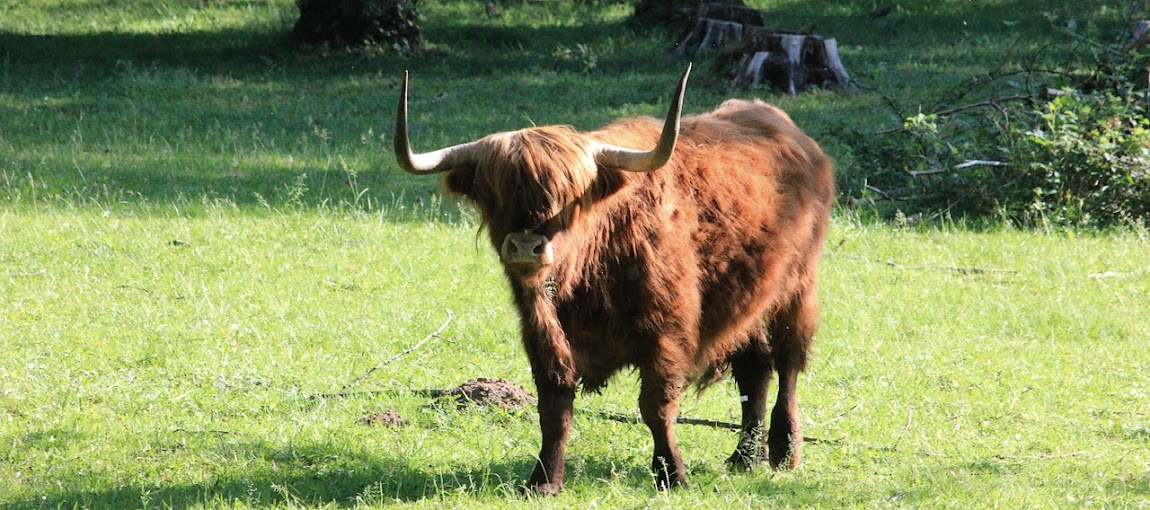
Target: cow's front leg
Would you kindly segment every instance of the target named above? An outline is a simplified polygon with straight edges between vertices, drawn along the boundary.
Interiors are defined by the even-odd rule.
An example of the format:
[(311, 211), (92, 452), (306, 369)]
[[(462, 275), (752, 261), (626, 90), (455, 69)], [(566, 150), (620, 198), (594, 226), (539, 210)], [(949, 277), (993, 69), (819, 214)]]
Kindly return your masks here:
[(642, 417), (652, 434), (654, 445), (652, 468), (657, 489), (664, 490), (678, 486), (687, 487), (687, 481), (685, 465), (680, 455), (674, 433), (674, 425), (677, 414), (677, 401), (682, 391), (684, 383), (681, 379), (671, 379), (648, 373), (643, 373), (639, 406)]
[(565, 466), (565, 448), (572, 420), (575, 388), (555, 383), (546, 377), (537, 376), (535, 377), (538, 395), (538, 407), (540, 427), (542, 435), (542, 444), (537, 464), (527, 483), (527, 489), (537, 494), (550, 495), (558, 494), (562, 488)]
[(569, 345), (556, 315), (554, 304), (541, 285), (513, 285), (523, 324), (523, 342), (531, 367), (538, 395), (538, 408), (542, 442), (537, 465), (527, 482), (526, 489), (535, 493), (549, 495), (557, 494), (563, 486), (565, 448), (572, 420), (574, 398), (577, 378)]

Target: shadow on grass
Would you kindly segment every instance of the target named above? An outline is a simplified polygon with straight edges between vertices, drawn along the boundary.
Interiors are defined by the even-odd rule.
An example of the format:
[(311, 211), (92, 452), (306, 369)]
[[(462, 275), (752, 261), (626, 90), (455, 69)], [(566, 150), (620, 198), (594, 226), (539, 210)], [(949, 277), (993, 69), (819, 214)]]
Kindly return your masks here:
[[(19, 510), (49, 508), (166, 508), (181, 509), (208, 505), (231, 506), (237, 505), (262, 506), (285, 504), (311, 507), (328, 505), (340, 507), (445, 499), (463, 495), (510, 500), (520, 498), (519, 488), (535, 464), (529, 456), (520, 460), (498, 461), (479, 468), (449, 467), (442, 470), (416, 465), (404, 458), (358, 454), (331, 447), (303, 449), (243, 443), (221, 453), (241, 464), (259, 465), (259, 469), (241, 468), (220, 470), (228, 472), (201, 483), (183, 484), (145, 484), (127, 483), (100, 490), (83, 489), (50, 491), (25, 500), (0, 503), (0, 510)], [(620, 459), (599, 460), (584, 463), (585, 479), (570, 482), (600, 484), (613, 475), (614, 463), (627, 463)], [(624, 483), (640, 488), (651, 481), (637, 469), (624, 474)]]
[[(369, 198), (395, 205), (394, 196), (428, 201), (437, 191), (437, 184), (394, 177), (392, 164), (384, 171), (357, 163), (362, 179), (376, 178), (367, 195), (360, 195), (365, 186), (340, 185), (341, 176), (326, 170), (276, 167), (230, 169), (232, 159), (259, 153), (316, 155), (317, 149), (295, 148), (316, 129), (330, 130), (331, 156), (353, 151), (361, 136), (389, 133), (394, 112), (394, 88), (404, 69), (410, 69), (420, 82), (413, 94), (432, 97), (443, 92), (450, 100), (418, 110), (429, 117), (420, 145), (458, 143), (497, 130), (542, 123), (599, 124), (609, 119), (605, 111), (662, 102), (683, 63), (667, 56), (678, 27), (650, 28), (590, 16), (578, 23), (513, 27), (486, 20), (477, 3), (474, 19), (432, 14), (423, 27), (430, 51), (415, 57), (398, 57), (382, 52), (357, 54), (292, 51), (287, 42), (292, 12), (240, 28), (155, 34), (115, 32), (37, 35), (0, 31), (0, 79), (13, 105), (1, 110), (0, 136), (25, 155), (0, 162), (0, 197), (8, 181), (34, 176), (61, 195), (72, 202), (102, 201), (109, 190), (126, 190), (124, 201), (166, 205), (181, 198), (230, 200), (242, 206), (302, 204), (308, 206), (353, 203)], [(821, 33), (839, 38), (842, 45), (864, 47), (847, 65), (852, 71), (923, 60), (957, 68), (994, 44), (973, 42), (979, 37), (1010, 38), (1042, 29), (1047, 22), (1026, 17), (1003, 34), (1002, 21), (1016, 17), (1021, 0), (990, 5), (962, 2), (895, 13), (878, 22), (869, 17), (867, 5), (830, 11), (819, 5), (797, 4), (773, 15), (781, 28), (792, 28), (816, 19)], [(697, 71), (690, 103), (707, 107), (736, 92)], [(112, 161), (106, 168), (94, 167), (101, 161), (67, 152), (73, 146), (90, 153), (109, 147), (145, 161)], [(833, 125), (850, 124), (866, 111), (835, 112)], [(211, 168), (178, 162), (179, 157), (221, 160)], [(929, 34), (926, 42), (910, 47), (890, 43)], [(167, 142), (178, 147), (173, 158), (160, 153)], [(113, 2), (101, 1), (93, 9), (115, 9)], [(79, 133), (89, 144), (69, 143)], [(425, 122), (416, 117), (413, 130)], [(813, 105), (808, 110), (835, 109)]]
[[(571, 25), (517, 26), (495, 26), (454, 19), (437, 19), (425, 22), (424, 37), (430, 48), (419, 55), (398, 55), (382, 50), (347, 52), (295, 47), (289, 39), (290, 23), (275, 28), (274, 23), (248, 28), (154, 34), (111, 31), (75, 34), (28, 34), (0, 31), (0, 69), (33, 82), (17, 83), (20, 88), (42, 86), (53, 90), (66, 80), (101, 79), (115, 72), (118, 64), (126, 63), (163, 68), (191, 67), (207, 73), (226, 73), (239, 78), (266, 76), (269, 71), (293, 83), (307, 83), (374, 74), (382, 70), (394, 73), (410, 67), (430, 76), (504, 76), (508, 70), (521, 70), (535, 66), (579, 73), (588, 71), (581, 62), (564, 62), (554, 57), (557, 47), (580, 44), (602, 48), (600, 44), (621, 36), (646, 37), (647, 31), (628, 27), (621, 21), (589, 21)], [(627, 46), (597, 53), (595, 72), (606, 75), (636, 67), (636, 53), (648, 49)], [(654, 29), (667, 38), (673, 37), (673, 32)]]
[[(0, 197), (6, 198), (9, 204), (18, 204), (36, 209), (44, 207), (94, 207), (111, 210), (129, 204), (136, 213), (167, 213), (174, 209), (188, 213), (209, 210), (234, 209), (251, 212), (294, 210), (323, 210), (370, 214), (384, 214), (389, 221), (438, 221), (452, 224), (464, 221), (471, 216), (457, 199), (442, 195), (438, 178), (414, 178), (390, 168), (365, 170), (354, 175), (340, 170), (302, 167), (283, 168), (254, 165), (217, 169), (180, 169), (172, 162), (158, 159), (149, 164), (122, 163), (77, 174), (74, 169), (35, 168), (32, 164), (17, 172), (5, 171), (0, 165)], [(13, 164), (21, 169), (20, 161)]]
[[(397, 169), (389, 153), (398, 79), (409, 67), (421, 83), (413, 98), (445, 96), (447, 101), (429, 100), (422, 111), (432, 120), (413, 119), (411, 128), (421, 146), (456, 143), (494, 131), (528, 126), (537, 115), (586, 110), (583, 98), (606, 96), (614, 106), (658, 100), (669, 91), (635, 93), (609, 87), (559, 107), (550, 100), (588, 82), (578, 62), (561, 62), (552, 56), (557, 44), (604, 39), (620, 30), (618, 22), (591, 22), (574, 26), (500, 27), (441, 20), (428, 26), (427, 37), (438, 45), (423, 56), (398, 58), (384, 53), (332, 54), (292, 50), (286, 42), (287, 27), (277, 32), (273, 23), (244, 29), (169, 34), (99, 33), (38, 35), (0, 32), (0, 79), (10, 95), (0, 103), (0, 147), (13, 147), (13, 156), (0, 163), (0, 195), (13, 203), (120, 204), (186, 208), (208, 200), (232, 203), (240, 207), (347, 206), (373, 211), (399, 208), (418, 209), (441, 199), (437, 178), (410, 178)], [(636, 67), (636, 49), (601, 54), (598, 65), (605, 75)], [(543, 83), (523, 84), (535, 67), (552, 73)], [(644, 71), (641, 81), (656, 80), (661, 70)], [(449, 206), (448, 215), (459, 218), (457, 208)]]

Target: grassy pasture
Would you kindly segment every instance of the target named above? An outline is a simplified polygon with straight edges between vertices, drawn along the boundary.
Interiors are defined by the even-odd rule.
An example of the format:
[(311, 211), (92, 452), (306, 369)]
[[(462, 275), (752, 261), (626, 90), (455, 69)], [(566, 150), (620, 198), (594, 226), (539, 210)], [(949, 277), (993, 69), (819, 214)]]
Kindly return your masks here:
[[(44, 0), (0, 3), (0, 508), (217, 508), (464, 507), (741, 508), (755, 506), (847, 508), (1147, 508), (1150, 502), (1150, 234), (1137, 228), (1114, 232), (1026, 231), (1003, 225), (937, 221), (900, 229), (844, 210), (835, 216), (822, 271), (823, 327), (801, 392), (806, 434), (826, 441), (806, 446), (804, 464), (793, 473), (729, 473), (721, 462), (734, 446), (734, 433), (686, 425), (678, 430), (694, 487), (656, 495), (646, 472), (650, 447), (645, 427), (578, 413), (569, 450), (567, 493), (541, 502), (519, 499), (515, 486), (530, 470), (539, 439), (533, 412), (459, 411), (435, 406), (409, 390), (451, 387), (473, 377), (500, 377), (531, 386), (505, 284), (471, 213), (439, 198), (436, 183), (407, 177), (391, 163), (390, 134), (398, 78), (412, 69), (414, 141), (422, 149), (532, 124), (568, 123), (586, 129), (621, 115), (661, 113), (682, 63), (664, 57), (672, 32), (634, 30), (624, 25), (625, 6), (527, 2), (505, 5), (501, 19), (486, 19), (478, 2), (427, 2), (427, 56), (295, 54), (279, 45), (295, 14), (290, 1)], [(866, 17), (873, 2), (773, 2), (765, 6), (785, 28), (816, 20), (820, 32), (838, 36), (848, 70), (907, 104), (928, 100), (973, 73), (990, 69), (1059, 37), (1039, 14), (1047, 11), (1105, 26), (1119, 22), (1121, 8), (1086, 2), (979, 0), (902, 6), (881, 24)], [(852, 171), (850, 152), (833, 134), (844, 125), (880, 128), (898, 124), (878, 95), (818, 92), (795, 98), (772, 96), (840, 160), (840, 171)], [(737, 395), (731, 384), (683, 401), (684, 416), (736, 421)], [(635, 414), (635, 379), (624, 373), (603, 394), (580, 397), (577, 407)], [(732, 93), (698, 71), (688, 94), (688, 111), (703, 111)], [(320, 399), (411, 347), (448, 320), (444, 333), (354, 385), (350, 396)], [(359, 418), (390, 407), (408, 420), (404, 428), (368, 427)]]

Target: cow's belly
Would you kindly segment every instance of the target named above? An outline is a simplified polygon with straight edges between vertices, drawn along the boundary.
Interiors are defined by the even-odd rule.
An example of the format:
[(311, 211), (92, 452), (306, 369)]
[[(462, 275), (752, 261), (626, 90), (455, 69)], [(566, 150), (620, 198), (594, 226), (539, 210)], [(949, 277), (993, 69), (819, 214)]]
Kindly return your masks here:
[[(622, 369), (639, 365), (639, 353), (644, 351), (640, 344), (645, 340), (632, 328), (621, 327), (619, 316), (608, 316), (605, 312), (601, 312), (596, 319), (564, 327), (575, 363), (576, 373), (586, 391), (596, 391), (606, 385), (610, 378)], [(584, 316), (591, 315), (584, 311), (578, 315)]]

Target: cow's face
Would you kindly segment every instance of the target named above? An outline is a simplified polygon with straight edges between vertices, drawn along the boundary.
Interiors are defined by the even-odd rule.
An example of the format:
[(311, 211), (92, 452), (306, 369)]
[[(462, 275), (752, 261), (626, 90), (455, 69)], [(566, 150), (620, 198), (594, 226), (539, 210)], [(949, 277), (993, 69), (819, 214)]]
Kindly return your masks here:
[(568, 127), (543, 127), (489, 136), (477, 142), (475, 161), (449, 171), (444, 182), (448, 192), (465, 197), (479, 209), (501, 261), (512, 274), (523, 277), (537, 275), (556, 262), (557, 252), (568, 239), (567, 232), (594, 203), (613, 192), (623, 181), (616, 171), (600, 171), (590, 148), (593, 143)]

